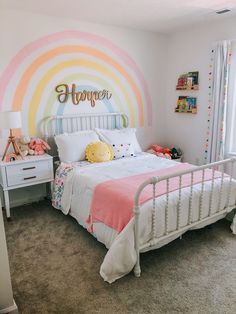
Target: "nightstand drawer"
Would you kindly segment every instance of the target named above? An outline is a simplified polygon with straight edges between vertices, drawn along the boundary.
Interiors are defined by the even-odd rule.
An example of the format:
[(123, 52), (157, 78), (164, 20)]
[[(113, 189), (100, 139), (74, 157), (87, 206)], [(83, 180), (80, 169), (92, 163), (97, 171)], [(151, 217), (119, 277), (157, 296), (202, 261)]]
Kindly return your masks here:
[(32, 182), (49, 179), (51, 176), (51, 165), (50, 161), (46, 160), (43, 160), (45, 161), (26, 163), (28, 164), (20, 164), (10, 165), (6, 168), (7, 178), (7, 185), (10, 186), (25, 184)]
[(53, 172), (53, 158), (47, 154), (37, 156), (26, 156), (24, 159), (20, 159), (13, 162), (0, 161), (0, 185), (3, 190), (5, 204), (6, 214), (7, 218), (10, 218), (10, 210), (9, 191), (15, 189), (28, 187), (32, 185), (43, 184), (48, 183), (52, 181), (54, 177)]

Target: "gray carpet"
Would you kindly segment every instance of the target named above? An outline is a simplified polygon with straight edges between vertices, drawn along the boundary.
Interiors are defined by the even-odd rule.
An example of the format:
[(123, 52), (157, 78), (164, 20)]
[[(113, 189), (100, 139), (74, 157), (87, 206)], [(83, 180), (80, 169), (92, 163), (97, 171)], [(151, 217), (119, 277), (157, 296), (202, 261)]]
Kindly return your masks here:
[(6, 224), (6, 230), (14, 294), (15, 299), (19, 307), (20, 313), (27, 314), (55, 313), (59, 314), (100, 313), (118, 314), (135, 313), (173, 313), (236, 314), (236, 237), (231, 234), (228, 221), (222, 220), (211, 227), (186, 233), (182, 240), (177, 240), (158, 250), (146, 253), (141, 256), (142, 275), (139, 279), (134, 277), (132, 273), (111, 285), (104, 282), (99, 274), (99, 268), (106, 251), (105, 247), (99, 243), (71, 217), (67, 216), (52, 208), (48, 202), (44, 201), (33, 205), (12, 209), (12, 221)]

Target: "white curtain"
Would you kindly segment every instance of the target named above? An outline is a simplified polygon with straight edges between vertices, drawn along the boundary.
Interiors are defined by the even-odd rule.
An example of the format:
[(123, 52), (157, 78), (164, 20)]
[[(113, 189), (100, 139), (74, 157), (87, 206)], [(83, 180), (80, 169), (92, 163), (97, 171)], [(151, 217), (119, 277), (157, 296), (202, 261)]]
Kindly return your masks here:
[(231, 153), (235, 154), (236, 157), (236, 42), (232, 42), (231, 54), (230, 69), (229, 77), (228, 90), (228, 102), (226, 118), (226, 131), (225, 148), (226, 158)]
[(212, 80), (212, 89), (211, 93), (212, 97), (212, 111), (210, 125), (209, 135), (208, 158), (208, 162), (212, 162), (220, 160), (226, 158), (226, 139), (228, 136), (227, 132), (229, 119), (229, 115), (228, 114), (229, 110), (228, 105), (229, 105), (228, 98), (229, 100), (228, 93), (229, 79), (230, 75), (229, 70), (230, 65), (231, 45), (231, 41), (224, 41), (216, 44), (214, 51), (214, 55)]

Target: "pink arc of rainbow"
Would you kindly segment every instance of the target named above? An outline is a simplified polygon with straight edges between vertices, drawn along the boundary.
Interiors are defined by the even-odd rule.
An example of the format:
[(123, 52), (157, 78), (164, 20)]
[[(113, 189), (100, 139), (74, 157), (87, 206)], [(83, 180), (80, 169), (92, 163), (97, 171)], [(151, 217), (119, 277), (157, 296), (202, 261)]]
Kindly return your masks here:
[(0, 110), (3, 104), (1, 100), (3, 99), (5, 92), (9, 83), (19, 66), (28, 55), (38, 49), (48, 45), (57, 41), (61, 41), (63, 39), (69, 39), (73, 38), (84, 39), (89, 41), (93, 43), (101, 44), (112, 51), (121, 58), (126, 65), (134, 72), (140, 83), (144, 94), (147, 105), (147, 114), (148, 126), (152, 126), (152, 103), (151, 99), (146, 82), (142, 74), (133, 59), (124, 51), (105, 38), (94, 34), (84, 32), (69, 30), (52, 34), (46, 36), (38, 39), (30, 43), (20, 50), (13, 58), (3, 73), (0, 79)]

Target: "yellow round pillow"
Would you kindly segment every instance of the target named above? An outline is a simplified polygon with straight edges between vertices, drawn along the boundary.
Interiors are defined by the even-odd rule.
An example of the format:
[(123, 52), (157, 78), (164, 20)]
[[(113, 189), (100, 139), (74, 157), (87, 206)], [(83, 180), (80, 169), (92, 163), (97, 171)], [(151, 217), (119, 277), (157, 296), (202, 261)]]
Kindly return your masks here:
[(90, 162), (92, 163), (97, 162), (104, 162), (109, 161), (113, 159), (113, 151), (109, 144), (99, 141), (101, 142), (97, 142), (91, 143), (86, 147), (86, 159)]

